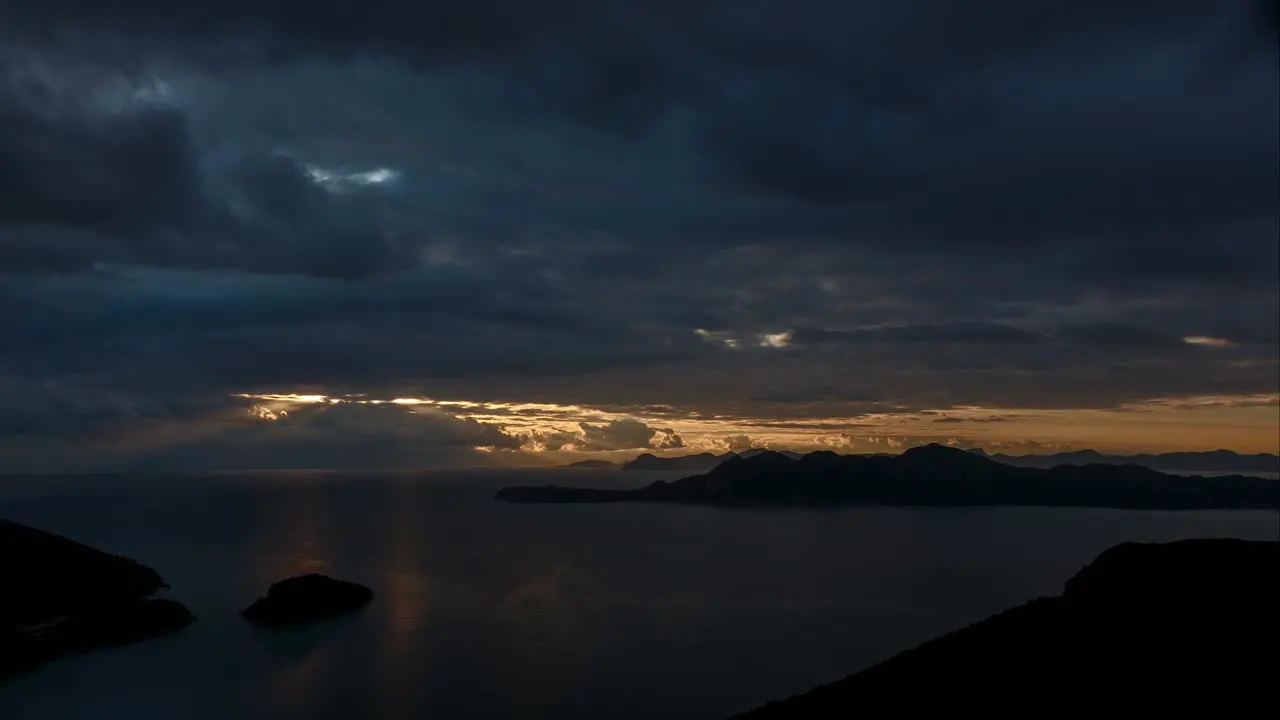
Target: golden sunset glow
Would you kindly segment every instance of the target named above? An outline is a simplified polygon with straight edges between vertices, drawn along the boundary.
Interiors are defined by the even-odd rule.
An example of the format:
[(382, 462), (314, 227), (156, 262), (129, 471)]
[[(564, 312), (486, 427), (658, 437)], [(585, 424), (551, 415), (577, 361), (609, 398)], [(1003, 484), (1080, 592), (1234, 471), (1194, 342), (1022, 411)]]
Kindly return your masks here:
[(1187, 344), (1211, 347), (1229, 347), (1233, 344), (1226, 339), (1204, 336), (1187, 336), (1182, 339)]
[[(1153, 400), (1107, 409), (1018, 409), (965, 406), (907, 412), (892, 408), (851, 417), (759, 417), (703, 416), (699, 412), (657, 407), (642, 415), (569, 404), (467, 401), (416, 397), (379, 398), (309, 394), (238, 394), (254, 403), (251, 413), (268, 421), (286, 416), (291, 407), (320, 404), (393, 405), (434, 410), (499, 428), (506, 434), (522, 438), (521, 449), (535, 456), (583, 452), (582, 444), (563, 439), (583, 432), (583, 428), (631, 419), (682, 438), (680, 447), (653, 450), (672, 455), (709, 451), (721, 452), (746, 438), (755, 447), (799, 450), (830, 449), (843, 452), (889, 452), (926, 441), (961, 444), (1019, 455), (1087, 448), (1113, 452), (1158, 452), (1223, 449), (1249, 453), (1280, 451), (1280, 394), (1236, 396), (1202, 396)], [(591, 454), (633, 455), (645, 448)], [(530, 463), (546, 462), (531, 456)], [(557, 437), (553, 446), (546, 437)]]

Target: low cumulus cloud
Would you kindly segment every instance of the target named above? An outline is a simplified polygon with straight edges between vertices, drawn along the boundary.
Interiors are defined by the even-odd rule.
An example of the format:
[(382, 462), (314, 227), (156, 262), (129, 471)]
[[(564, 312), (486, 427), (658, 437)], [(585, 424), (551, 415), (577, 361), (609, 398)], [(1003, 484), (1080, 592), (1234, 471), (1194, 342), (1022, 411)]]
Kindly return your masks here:
[(981, 450), (992, 454), (1001, 453), (1010, 455), (1041, 454), (1077, 449), (1075, 445), (1068, 443), (1042, 442), (1026, 439), (1015, 439), (1007, 440), (959, 435), (941, 436), (913, 435), (862, 435), (854, 433), (845, 433), (835, 442), (829, 444), (825, 449), (832, 449), (842, 452), (871, 453), (898, 453), (909, 448), (936, 443), (967, 450)]
[(605, 452), (644, 449), (678, 449), (684, 447), (683, 439), (671, 429), (652, 427), (644, 422), (629, 417), (598, 424), (580, 422), (577, 430), (532, 431), (525, 437), (526, 447), (538, 450), (572, 450), (582, 452)]

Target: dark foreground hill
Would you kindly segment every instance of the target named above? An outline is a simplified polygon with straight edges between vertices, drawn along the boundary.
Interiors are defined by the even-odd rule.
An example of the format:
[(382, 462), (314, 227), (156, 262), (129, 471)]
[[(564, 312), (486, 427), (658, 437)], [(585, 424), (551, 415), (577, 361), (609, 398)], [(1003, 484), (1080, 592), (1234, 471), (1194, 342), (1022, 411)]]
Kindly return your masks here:
[(1166, 544), (1122, 544), (1106, 551), (1067, 582), (1061, 596), (1037, 599), (912, 649), (847, 678), (736, 716), (734, 720), (824, 720), (830, 718), (887, 718), (973, 715), (988, 718), (1073, 718), (1090, 717), (1240, 720), (1280, 716), (1280, 543), (1227, 540), (1190, 540)]
[(797, 458), (767, 451), (748, 458), (729, 458), (708, 472), (671, 482), (655, 482), (636, 490), (553, 487), (506, 487), (496, 494), (498, 500), (521, 503), (668, 502), (742, 507), (882, 505), (919, 506), (1061, 506), (1140, 509), (1280, 508), (1280, 481), (1240, 476), (1206, 478), (1175, 476), (1136, 466), (1070, 465), (1045, 469), (1010, 466), (977, 454), (939, 445), (926, 445), (895, 456), (840, 455), (820, 451)]
[(63, 655), (145, 640), (183, 628), (195, 620), (186, 608), (171, 600), (149, 597), (166, 586), (157, 571), (129, 559), (113, 555), (41, 530), (0, 520), (0, 680)]

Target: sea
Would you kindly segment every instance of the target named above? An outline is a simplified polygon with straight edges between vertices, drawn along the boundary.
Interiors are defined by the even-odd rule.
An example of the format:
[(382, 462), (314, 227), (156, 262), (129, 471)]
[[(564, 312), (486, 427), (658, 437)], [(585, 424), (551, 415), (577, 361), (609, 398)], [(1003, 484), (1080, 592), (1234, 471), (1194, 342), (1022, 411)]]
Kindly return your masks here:
[[(56, 661), (0, 686), (0, 717), (10, 720), (248, 720), (509, 719), (600, 720), (721, 718), (850, 674), (894, 653), (1033, 597), (1057, 593), (1066, 579), (1103, 550), (1120, 542), (1209, 537), (1276, 539), (1276, 512), (1145, 512), (1075, 509), (941, 509), (737, 510), (661, 505), (510, 505), (492, 500), (494, 490), (509, 484), (632, 486), (673, 475), (576, 470), (449, 472), (268, 472), (185, 477), (0, 477), (0, 517), (48, 530), (147, 563), (168, 580), (167, 595), (186, 604), (200, 618), (188, 629), (157, 640)], [(362, 583), (375, 590), (374, 603), (353, 615), (297, 631), (271, 632), (251, 627), (237, 614), (278, 579), (311, 571)]]

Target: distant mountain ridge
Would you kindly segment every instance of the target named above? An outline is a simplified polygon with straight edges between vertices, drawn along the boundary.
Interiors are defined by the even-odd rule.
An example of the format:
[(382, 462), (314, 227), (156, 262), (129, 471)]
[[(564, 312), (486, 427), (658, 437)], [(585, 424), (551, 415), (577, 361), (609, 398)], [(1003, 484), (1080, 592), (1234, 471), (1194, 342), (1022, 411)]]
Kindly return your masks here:
[(1082, 465), (1095, 464), (1136, 465), (1157, 470), (1207, 472), (1252, 473), (1280, 473), (1280, 456), (1268, 453), (1256, 454), (1241, 454), (1227, 450), (1220, 450), (1197, 452), (1178, 452), (1155, 454), (1117, 455), (1099, 453), (1094, 450), (1083, 450), (1044, 455), (1025, 455), (989, 454), (980, 449), (970, 451), (1003, 463), (1023, 467), (1049, 468), (1060, 465)]
[[(1091, 449), (1043, 455), (1031, 455), (989, 454), (980, 448), (967, 451), (1002, 463), (1022, 467), (1050, 468), (1061, 465), (1087, 465), (1091, 464), (1136, 465), (1156, 470), (1171, 471), (1280, 474), (1280, 456), (1272, 454), (1241, 454), (1226, 450), (1126, 455), (1104, 454)], [(753, 449), (741, 453), (729, 452), (718, 454), (707, 452), (689, 455), (666, 457), (645, 453), (621, 464), (622, 470), (672, 471), (705, 472), (731, 458), (750, 457), (765, 452), (775, 452), (796, 459), (802, 457), (802, 453)], [(583, 466), (596, 461), (583, 461), (572, 466)]]
[(616, 469), (618, 464), (607, 460), (591, 459), (587, 459), (558, 466), (565, 468), (592, 469)]
[(735, 507), (887, 505), (906, 506), (1044, 506), (1134, 509), (1280, 509), (1280, 481), (1234, 475), (1214, 478), (1177, 476), (1134, 465), (1063, 465), (1048, 469), (1007, 465), (977, 453), (934, 444), (909, 449), (898, 456), (843, 455), (822, 451), (798, 457), (766, 450), (747, 458), (731, 456), (708, 472), (671, 482), (658, 481), (637, 489), (596, 489), (553, 486), (503, 488), (495, 499), (519, 503), (665, 502)]
[(706, 452), (682, 456), (662, 457), (647, 453), (641, 454), (634, 459), (623, 463), (621, 469), (626, 470), (679, 471), (692, 471), (696, 472), (709, 470), (732, 458), (747, 458), (767, 452), (775, 452), (798, 460), (803, 454), (787, 451), (771, 451), (763, 449), (752, 449), (740, 453), (731, 451), (720, 454)]

